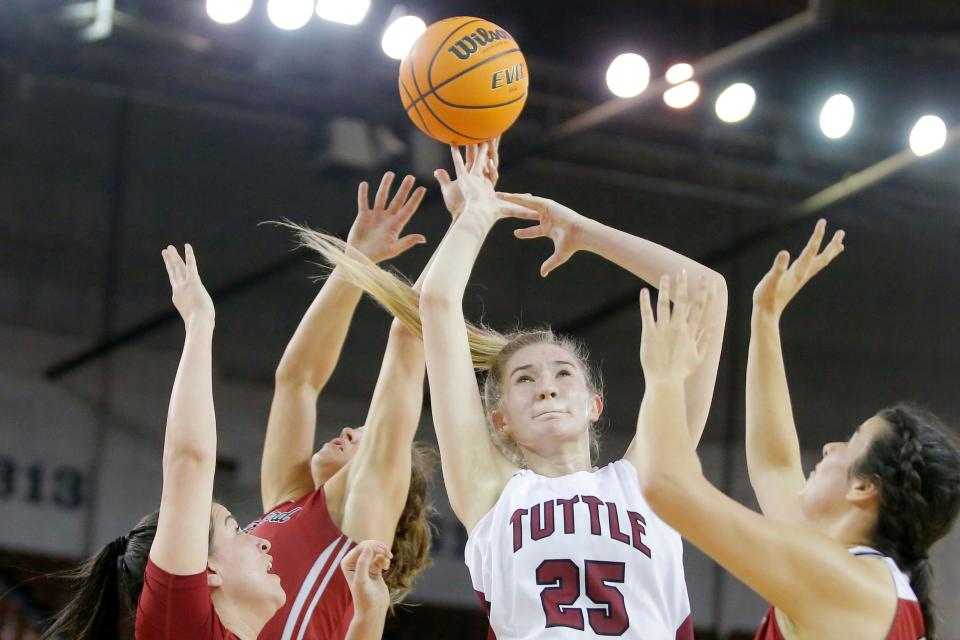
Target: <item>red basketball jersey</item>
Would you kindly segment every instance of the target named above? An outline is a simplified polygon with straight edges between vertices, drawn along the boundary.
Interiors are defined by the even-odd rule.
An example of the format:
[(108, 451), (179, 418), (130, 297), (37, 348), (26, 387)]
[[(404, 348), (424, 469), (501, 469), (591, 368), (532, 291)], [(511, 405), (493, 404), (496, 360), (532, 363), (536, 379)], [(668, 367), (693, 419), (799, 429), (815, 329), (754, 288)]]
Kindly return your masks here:
[[(856, 547), (849, 550), (855, 555), (877, 557), (882, 559), (894, 577), (897, 593), (898, 603), (892, 626), (885, 640), (922, 640), (925, 636), (925, 628), (921, 609), (907, 577), (896, 565), (893, 560), (868, 547)], [(777, 624), (774, 608), (770, 607), (756, 635), (754, 640), (785, 640)]]
[(246, 527), (245, 531), (270, 541), (273, 560), (273, 572), (279, 576), (287, 598), (285, 604), (266, 625), (259, 636), (260, 640), (339, 640), (345, 636), (353, 615), (353, 606), (349, 588), (339, 566), (341, 560), (355, 544), (336, 527), (328, 512), (322, 487), (298, 499), (281, 504)]

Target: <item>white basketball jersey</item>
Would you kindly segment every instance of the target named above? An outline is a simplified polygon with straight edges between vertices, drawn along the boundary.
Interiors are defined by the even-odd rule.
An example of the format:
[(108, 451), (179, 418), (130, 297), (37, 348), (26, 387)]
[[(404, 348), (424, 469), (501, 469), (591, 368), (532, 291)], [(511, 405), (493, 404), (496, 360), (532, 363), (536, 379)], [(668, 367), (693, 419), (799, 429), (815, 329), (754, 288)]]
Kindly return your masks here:
[(632, 463), (622, 459), (597, 470), (550, 478), (522, 469), (509, 480), (494, 507), (477, 523), (466, 544), (465, 557), (475, 590), (487, 608), (492, 634), (499, 640), (563, 639), (576, 640), (605, 636), (651, 640), (693, 639), (689, 604), (683, 572), (681, 536), (656, 516), (641, 494), (637, 475)]

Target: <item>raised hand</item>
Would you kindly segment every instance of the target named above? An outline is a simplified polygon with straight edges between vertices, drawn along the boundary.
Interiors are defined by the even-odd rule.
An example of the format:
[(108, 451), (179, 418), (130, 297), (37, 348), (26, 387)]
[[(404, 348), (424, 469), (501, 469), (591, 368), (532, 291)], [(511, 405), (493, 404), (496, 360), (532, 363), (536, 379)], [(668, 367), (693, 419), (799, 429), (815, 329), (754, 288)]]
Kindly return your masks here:
[(377, 610), (386, 610), (390, 602), (389, 590), (382, 576), (389, 567), (392, 554), (387, 546), (378, 541), (368, 540), (360, 543), (345, 556), (341, 562), (341, 567), (352, 595), (356, 612), (365, 614)]
[(215, 310), (212, 300), (200, 278), (194, 253), (191, 244), (185, 244), (185, 260), (181, 258), (176, 248), (171, 245), (161, 251), (172, 289), (173, 303), (187, 326), (196, 321), (206, 320), (213, 322), (215, 318)]
[(587, 218), (567, 207), (552, 200), (527, 194), (515, 194), (501, 193), (497, 196), (505, 201), (528, 208), (536, 212), (539, 224), (530, 227), (514, 230), (515, 237), (522, 239), (548, 237), (554, 242), (554, 253), (541, 265), (540, 274), (545, 278), (550, 272), (564, 263), (581, 248), (578, 243), (578, 234)]
[(421, 186), (414, 190), (415, 177), (409, 175), (405, 177), (393, 198), (387, 203), (394, 176), (394, 172), (387, 172), (383, 176), (372, 206), (370, 206), (367, 181), (361, 182), (358, 188), (358, 211), (357, 216), (348, 234), (347, 243), (375, 262), (380, 262), (394, 257), (406, 251), (415, 245), (425, 243), (427, 238), (420, 234), (400, 236), (405, 226), (417, 209), (425, 194), (425, 188)]
[(778, 319), (786, 306), (805, 284), (844, 250), (843, 241), (845, 233), (842, 229), (836, 232), (828, 245), (821, 252), (820, 248), (826, 231), (826, 220), (820, 219), (817, 224), (807, 244), (797, 259), (790, 265), (790, 254), (786, 251), (779, 251), (771, 269), (755, 288), (753, 296), (754, 312), (768, 315)]
[(703, 362), (709, 340), (710, 327), (701, 326), (704, 311), (713, 294), (703, 283), (692, 305), (688, 296), (686, 271), (678, 277), (674, 308), (670, 309), (671, 285), (670, 276), (663, 276), (660, 282), (656, 318), (652, 308), (649, 289), (645, 288), (641, 291), (640, 301), (642, 320), (642, 329), (640, 358), (647, 381), (669, 379), (683, 381)]
[(537, 213), (526, 206), (516, 206), (505, 200), (499, 199), (492, 185), (486, 176), (484, 168), (488, 163), (482, 160), (488, 157), (490, 144), (484, 143), (479, 145), (468, 146), (468, 153), (472, 153), (473, 163), (468, 166), (455, 145), (451, 145), (451, 149), (459, 190), (464, 200), (464, 212), (469, 208), (479, 215), (492, 215), (494, 220), (506, 217), (534, 220), (538, 219)]
[[(470, 171), (478, 161), (482, 164), (484, 179), (495, 189), (499, 176), (498, 170), (499, 162), (498, 150), (500, 137), (494, 139), (488, 147), (487, 153), (481, 157), (478, 145), (467, 145), (466, 150), (466, 156), (465, 167)], [(435, 177), (440, 185), (442, 196), (446, 207), (455, 221), (463, 211), (465, 203), (458, 179), (451, 179), (446, 170), (439, 169), (434, 172)]]

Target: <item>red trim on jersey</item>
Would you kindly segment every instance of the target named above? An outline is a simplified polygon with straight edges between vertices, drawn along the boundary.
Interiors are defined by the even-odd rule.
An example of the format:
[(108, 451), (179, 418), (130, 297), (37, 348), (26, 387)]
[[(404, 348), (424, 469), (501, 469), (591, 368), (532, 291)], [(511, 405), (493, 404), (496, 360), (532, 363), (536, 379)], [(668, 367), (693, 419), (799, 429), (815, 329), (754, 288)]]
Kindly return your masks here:
[[(479, 591), (475, 590), (475, 593), (479, 599), (484, 609), (484, 610), (489, 622), (491, 607), (491, 603), (486, 598), (485, 594)], [(492, 625), (488, 624), (488, 629), (487, 640), (497, 640)]]
[(678, 628), (676, 634), (676, 640), (694, 640), (694, 628), (691, 613)]
[[(885, 640), (922, 640), (925, 636), (925, 628), (921, 609), (917, 601), (911, 600), (898, 599), (897, 610), (890, 630)], [(774, 607), (770, 607), (767, 612), (756, 635), (754, 640), (785, 640), (777, 624)]]
[(347, 583), (339, 567), (340, 560), (355, 545), (333, 522), (328, 511), (323, 487), (296, 500), (278, 505), (247, 528), (251, 533), (270, 541), (273, 560), (273, 572), (279, 576), (287, 598), (286, 603), (266, 625), (259, 637), (280, 640), (296, 640), (302, 636), (302, 640), (343, 640), (353, 615), (352, 600)]

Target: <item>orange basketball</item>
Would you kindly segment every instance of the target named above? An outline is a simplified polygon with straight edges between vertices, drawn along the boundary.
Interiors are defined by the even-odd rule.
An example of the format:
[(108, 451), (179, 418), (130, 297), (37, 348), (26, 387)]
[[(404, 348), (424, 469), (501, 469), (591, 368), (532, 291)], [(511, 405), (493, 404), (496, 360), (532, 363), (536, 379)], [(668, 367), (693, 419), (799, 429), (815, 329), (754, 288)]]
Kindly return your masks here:
[(528, 77), (526, 62), (516, 42), (508, 32), (487, 20), (471, 17), (453, 17), (434, 23), (417, 40), (400, 64), (399, 89), (404, 109), (416, 126), (428, 136), (445, 143), (466, 144), (477, 143), (500, 135), (515, 122), (523, 108), (527, 97)]

